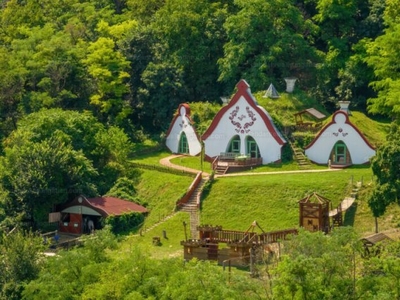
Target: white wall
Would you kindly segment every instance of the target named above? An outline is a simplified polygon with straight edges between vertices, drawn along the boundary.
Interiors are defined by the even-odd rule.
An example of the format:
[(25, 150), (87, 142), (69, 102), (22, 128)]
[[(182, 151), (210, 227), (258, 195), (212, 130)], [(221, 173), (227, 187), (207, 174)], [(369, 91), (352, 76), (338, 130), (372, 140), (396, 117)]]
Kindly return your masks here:
[(375, 155), (375, 150), (370, 147), (355, 128), (346, 122), (347, 116), (345, 112), (339, 112), (334, 115), (333, 123), (326, 128), (310, 148), (306, 149), (305, 152), (306, 156), (311, 160), (319, 164), (327, 164), (329, 157), (334, 145), (339, 141), (343, 141), (346, 145), (351, 157), (352, 163), (355, 164), (363, 164), (368, 162), (371, 157)]
[[(254, 108), (249, 105), (243, 96), (241, 96), (237, 103), (227, 110), (210, 136), (204, 141), (205, 147), (205, 154), (211, 157), (219, 156), (221, 152), (226, 152), (230, 141), (233, 136), (239, 135), (241, 140), (241, 153), (246, 153), (246, 136), (252, 136), (257, 143), (260, 151), (260, 154), (263, 159), (263, 164), (267, 164), (281, 159), (281, 146), (279, 144), (268, 130), (261, 116)], [(238, 105), (239, 109), (235, 117), (230, 114), (235, 110)], [(253, 120), (246, 109), (247, 106), (251, 112), (254, 113)], [(231, 122), (238, 122), (240, 127), (237, 127)], [(255, 122), (250, 126), (246, 128), (246, 123), (250, 123)], [(228, 119), (232, 117), (233, 120)]]
[(170, 151), (174, 153), (178, 153), (180, 137), (183, 131), (185, 133), (188, 141), (189, 147), (189, 154), (193, 156), (198, 155), (201, 151), (201, 145), (199, 140), (192, 125), (191, 124), (189, 119), (185, 116), (179, 115), (176, 119), (169, 134), (166, 139), (166, 145), (170, 150)]

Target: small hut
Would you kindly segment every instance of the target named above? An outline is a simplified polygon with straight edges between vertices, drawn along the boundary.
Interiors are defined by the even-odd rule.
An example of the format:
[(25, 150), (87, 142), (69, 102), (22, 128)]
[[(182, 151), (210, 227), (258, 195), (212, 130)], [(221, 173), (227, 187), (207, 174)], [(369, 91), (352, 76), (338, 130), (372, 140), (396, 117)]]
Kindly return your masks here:
[(302, 199), (298, 202), (300, 211), (300, 226), (306, 229), (311, 232), (320, 231), (328, 232), (330, 227), (329, 213), (331, 201), (315, 192)]

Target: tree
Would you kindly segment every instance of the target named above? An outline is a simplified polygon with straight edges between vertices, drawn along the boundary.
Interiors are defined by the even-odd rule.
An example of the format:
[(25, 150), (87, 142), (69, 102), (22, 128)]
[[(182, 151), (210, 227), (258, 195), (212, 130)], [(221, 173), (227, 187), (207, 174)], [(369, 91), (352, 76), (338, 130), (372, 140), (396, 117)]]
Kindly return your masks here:
[(15, 229), (7, 234), (1, 231), (0, 242), (0, 298), (5, 299), (16, 300), (21, 299), (21, 294), (24, 288), (25, 284), (36, 278), (43, 263), (41, 252), (44, 247), (42, 243), (42, 238), (31, 232), (25, 232), (19, 229)]
[(371, 84), (378, 94), (376, 98), (369, 99), (369, 112), (376, 114), (384, 114), (399, 119), (400, 113), (400, 96), (399, 92), (400, 84), (400, 72), (397, 66), (400, 59), (400, 53), (398, 50), (398, 41), (400, 37), (400, 27), (399, 23), (400, 7), (400, 1), (397, 0), (387, 1), (384, 16), (384, 23), (386, 27), (383, 34), (374, 40), (369, 42), (367, 46), (367, 56), (365, 60), (369, 66), (373, 68), (376, 79)]
[(4, 189), (9, 191), (8, 198), (3, 204), (6, 209), (7, 218), (21, 221), (29, 226), (38, 227), (38, 222), (46, 220), (47, 214), (52, 210), (53, 205), (65, 202), (78, 194), (96, 194), (96, 189), (93, 180), (97, 174), (91, 163), (81, 152), (73, 150), (70, 139), (60, 131), (56, 131), (51, 138), (36, 142), (25, 141), (22, 145), (16, 145), (11, 148), (6, 148), (6, 153), (2, 163), (4, 172), (1, 177), (1, 183)]
[(3, 171), (0, 175), (0, 182), (8, 197), (3, 206), (14, 220), (43, 221), (53, 205), (63, 203), (82, 193), (88, 196), (102, 195), (111, 189), (119, 177), (125, 177), (134, 182), (138, 175), (136, 170), (127, 164), (128, 156), (132, 147), (128, 137), (122, 130), (116, 127), (106, 128), (89, 113), (82, 113), (52, 109), (30, 114), (18, 123), (18, 129), (13, 132), (4, 143), (5, 155), (0, 162)]
[(273, 284), (273, 294), (274, 298), (285, 299), (335, 299), (337, 298), (348, 299), (355, 297), (356, 287), (355, 279), (357, 274), (356, 265), (356, 258), (359, 258), (360, 244), (353, 229), (349, 228), (338, 228), (329, 235), (325, 235), (321, 232), (310, 233), (304, 230), (290, 240), (284, 243), (282, 260), (274, 272), (275, 276)]
[[(392, 203), (398, 202), (400, 198), (400, 146), (398, 142), (400, 138), (400, 129), (397, 124), (393, 123), (387, 138), (387, 142), (378, 148), (376, 154), (371, 161), (371, 165), (376, 181), (375, 187), (368, 201), (369, 207), (370, 207), (375, 218), (382, 216), (385, 212), (387, 207)], [(378, 232), (377, 223), (377, 218), (376, 221), (376, 232)]]
[(128, 21), (130, 22), (121, 23), (117, 25), (111, 26), (104, 22), (99, 22), (97, 31), (102, 33), (103, 36), (99, 37), (96, 41), (90, 43), (87, 49), (87, 55), (82, 61), (87, 68), (90, 76), (91, 76), (92, 92), (90, 99), (91, 104), (98, 108), (100, 116), (112, 124), (122, 124), (131, 111), (129, 104), (129, 93), (130, 89), (128, 84), (130, 76), (129, 71), (129, 62), (125, 57), (118, 49), (118, 41), (136, 26), (136, 21)]

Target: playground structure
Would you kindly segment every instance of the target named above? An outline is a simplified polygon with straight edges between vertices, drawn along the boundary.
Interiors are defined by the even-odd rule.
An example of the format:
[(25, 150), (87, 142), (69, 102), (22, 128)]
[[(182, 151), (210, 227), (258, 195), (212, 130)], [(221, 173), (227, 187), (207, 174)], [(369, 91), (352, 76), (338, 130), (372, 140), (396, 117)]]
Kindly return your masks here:
[(330, 228), (329, 212), (331, 204), (330, 200), (314, 192), (314, 193), (307, 196), (299, 201), (300, 220), (299, 225), (307, 230), (312, 232), (319, 231), (329, 232)]
[[(250, 227), (245, 231), (223, 230), (221, 226), (204, 225), (196, 227), (199, 233), (199, 239), (186, 239), (180, 243), (184, 248), (184, 259), (187, 260), (194, 258), (201, 260), (214, 260), (223, 265), (225, 261), (229, 261), (230, 265), (235, 266), (246, 266), (257, 261), (261, 261), (264, 257), (264, 253), (270, 255), (274, 254), (273, 245), (282, 240), (288, 239), (289, 237), (298, 233), (297, 229), (290, 229), (270, 232), (266, 232), (254, 221)], [(254, 231), (257, 226), (263, 232), (259, 233)], [(219, 248), (219, 244), (226, 244), (226, 248)], [(186, 225), (184, 222), (185, 232), (187, 238), (186, 229)]]
[[(355, 200), (355, 197), (347, 197), (334, 209), (331, 208), (332, 205), (330, 200), (314, 192), (306, 197), (299, 201), (299, 214), (300, 218), (299, 222), (299, 226), (302, 227), (311, 232), (320, 231), (327, 233), (334, 227), (343, 226), (343, 213), (352, 206)], [(331, 225), (330, 218), (332, 218), (332, 223)]]

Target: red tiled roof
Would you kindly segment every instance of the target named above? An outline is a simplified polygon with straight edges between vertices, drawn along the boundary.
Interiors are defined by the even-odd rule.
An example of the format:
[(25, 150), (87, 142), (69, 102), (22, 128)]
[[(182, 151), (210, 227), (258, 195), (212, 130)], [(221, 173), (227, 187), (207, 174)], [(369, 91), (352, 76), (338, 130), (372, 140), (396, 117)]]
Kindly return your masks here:
[(145, 213), (149, 211), (146, 208), (136, 203), (113, 197), (106, 196), (102, 197), (92, 198), (87, 198), (87, 201), (94, 207), (99, 209), (103, 211), (108, 215), (119, 215), (130, 212), (134, 212)]

